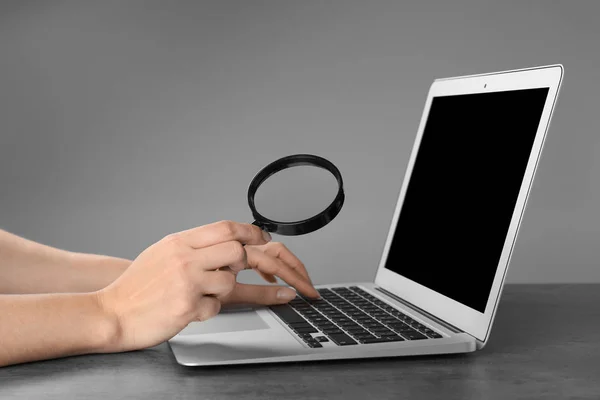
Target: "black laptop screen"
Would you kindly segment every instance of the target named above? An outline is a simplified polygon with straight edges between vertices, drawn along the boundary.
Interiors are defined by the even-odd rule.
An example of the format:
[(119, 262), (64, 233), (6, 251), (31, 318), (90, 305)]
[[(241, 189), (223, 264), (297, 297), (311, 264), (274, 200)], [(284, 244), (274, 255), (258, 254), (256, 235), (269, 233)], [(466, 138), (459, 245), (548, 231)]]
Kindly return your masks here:
[(437, 97), (433, 100), (386, 263), (385, 268), (483, 313), (486, 306), (517, 199), (549, 89), (537, 88), (522, 90)]

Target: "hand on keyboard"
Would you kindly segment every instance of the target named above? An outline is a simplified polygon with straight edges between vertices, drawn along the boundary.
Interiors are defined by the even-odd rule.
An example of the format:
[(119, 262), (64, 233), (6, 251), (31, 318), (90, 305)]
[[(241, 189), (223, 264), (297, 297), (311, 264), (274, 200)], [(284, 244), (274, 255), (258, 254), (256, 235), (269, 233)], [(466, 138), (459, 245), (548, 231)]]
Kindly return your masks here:
[[(318, 298), (320, 295), (313, 285), (303, 263), (282, 243), (272, 242), (263, 245), (245, 245), (247, 256), (248, 267), (253, 269), (268, 282), (277, 284), (276, 276), (295, 288), (303, 295), (310, 298)], [(237, 283), (233, 291), (227, 296), (221, 299), (223, 304), (240, 303), (245, 303), (265, 305), (283, 304), (288, 302), (296, 297), (296, 292), (292, 289), (280, 286), (253, 285)]]

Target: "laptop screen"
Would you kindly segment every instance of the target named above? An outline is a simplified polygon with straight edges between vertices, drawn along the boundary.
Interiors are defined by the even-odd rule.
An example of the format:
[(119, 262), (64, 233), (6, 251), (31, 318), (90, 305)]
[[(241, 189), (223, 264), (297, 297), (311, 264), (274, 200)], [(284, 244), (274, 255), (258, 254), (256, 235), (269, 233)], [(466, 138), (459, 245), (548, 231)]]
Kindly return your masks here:
[(549, 88), (531, 89), (438, 97), (433, 99), (386, 262), (385, 268), (480, 312), (484, 313), (542, 113)]

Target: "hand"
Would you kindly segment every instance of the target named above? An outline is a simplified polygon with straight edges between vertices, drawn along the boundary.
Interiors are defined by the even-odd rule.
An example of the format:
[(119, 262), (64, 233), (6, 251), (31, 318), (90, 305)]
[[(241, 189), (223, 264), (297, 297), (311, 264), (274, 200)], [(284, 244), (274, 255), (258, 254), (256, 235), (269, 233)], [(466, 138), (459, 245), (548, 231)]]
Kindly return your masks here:
[[(319, 294), (314, 288), (304, 265), (284, 244), (276, 242), (271, 242), (264, 245), (250, 245), (246, 246), (248, 266), (253, 269), (268, 282), (277, 284), (276, 275), (292, 286), (296, 287), (303, 295), (314, 298), (318, 298)], [(220, 298), (222, 304), (237, 304), (241, 303), (267, 305), (286, 303), (295, 298), (296, 292), (292, 289), (281, 286), (269, 286), (237, 283), (230, 294)]]
[(98, 299), (103, 309), (117, 327), (115, 338), (105, 351), (124, 351), (140, 349), (156, 345), (172, 337), (193, 321), (201, 321), (214, 317), (221, 309), (221, 299), (228, 297), (236, 285), (236, 273), (249, 267), (249, 261), (260, 271), (266, 274), (277, 274), (297, 287), (299, 291), (310, 292), (311, 285), (294, 273), (293, 268), (283, 261), (279, 263), (275, 257), (268, 263), (259, 253), (266, 254), (253, 247), (267, 244), (271, 240), (270, 235), (254, 225), (223, 221), (167, 236), (139, 255), (121, 276), (110, 285), (98, 292)]

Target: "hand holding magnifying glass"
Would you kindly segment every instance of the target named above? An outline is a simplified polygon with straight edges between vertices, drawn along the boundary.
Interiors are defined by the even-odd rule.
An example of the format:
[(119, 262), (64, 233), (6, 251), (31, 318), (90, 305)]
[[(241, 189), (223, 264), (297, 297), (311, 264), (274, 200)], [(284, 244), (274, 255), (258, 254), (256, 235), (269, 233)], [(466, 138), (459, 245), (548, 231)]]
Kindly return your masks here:
[[(264, 167), (253, 179), (248, 189), (248, 203), (255, 220), (253, 224), (258, 226), (264, 231), (287, 236), (296, 236), (313, 232), (325, 226), (337, 216), (343, 205), (345, 198), (341, 173), (333, 163), (319, 156), (307, 154), (298, 154), (281, 158)], [(286, 260), (291, 266), (296, 263), (303, 264), (286, 248), (283, 254), (290, 259)], [(264, 271), (257, 271), (269, 282), (276, 283), (275, 278)], [(253, 250), (251, 245), (247, 251)], [(305, 290), (310, 293), (310, 288)]]

